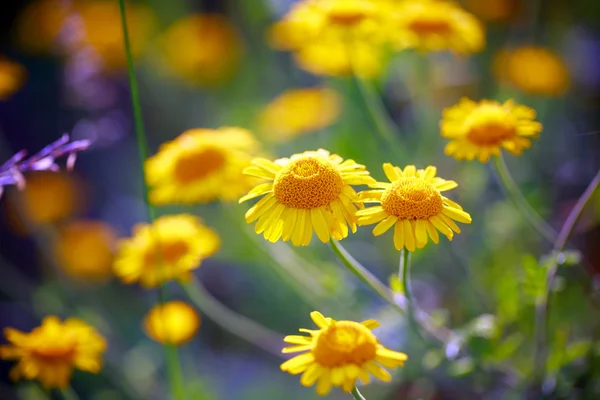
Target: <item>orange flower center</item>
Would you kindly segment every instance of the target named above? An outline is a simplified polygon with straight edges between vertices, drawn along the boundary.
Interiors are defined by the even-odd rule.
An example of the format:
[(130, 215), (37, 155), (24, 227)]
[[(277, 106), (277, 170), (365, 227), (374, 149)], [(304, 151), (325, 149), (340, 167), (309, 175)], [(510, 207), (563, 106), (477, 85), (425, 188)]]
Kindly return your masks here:
[(46, 338), (43, 343), (38, 344), (31, 350), (33, 355), (38, 358), (43, 359), (49, 362), (65, 360), (66, 361), (70, 360), (74, 356), (76, 344), (74, 338), (68, 337), (58, 337), (51, 338)]
[(426, 35), (433, 34), (442, 35), (447, 34), (451, 32), (451, 26), (447, 20), (440, 18), (424, 18), (422, 19), (417, 19), (413, 21), (409, 24), (408, 28), (414, 32), (419, 35)]
[(351, 321), (337, 321), (332, 325), (324, 329), (318, 334), (313, 352), (316, 362), (325, 367), (331, 368), (349, 364), (361, 365), (368, 361), (372, 360), (376, 357), (377, 339), (369, 329), (359, 323)]
[(176, 162), (174, 170), (174, 174), (176, 178), (180, 183), (185, 184), (191, 183), (203, 179), (222, 168), (225, 163), (225, 157), (222, 151), (216, 148), (209, 147), (198, 152), (187, 154), (179, 158)]
[(348, 26), (357, 24), (369, 16), (373, 8), (371, 4), (358, 2), (349, 0), (335, 2), (327, 12), (327, 14), (329, 21), (335, 24), (344, 25)]
[(342, 191), (344, 185), (342, 177), (333, 164), (324, 159), (309, 157), (304, 157), (292, 161), (278, 172), (274, 181), (274, 194), (279, 202), (291, 208), (310, 209), (323, 206), (328, 205), (334, 200), (338, 198)]
[(163, 242), (152, 251), (147, 253), (145, 259), (145, 265), (149, 266), (163, 263), (168, 266), (175, 264), (189, 251), (189, 245), (183, 241), (172, 241), (170, 242)]
[(486, 147), (496, 146), (515, 135), (515, 127), (503, 123), (491, 122), (486, 124), (473, 126), (468, 130), (467, 139), (471, 142), (479, 146)]
[(383, 209), (389, 214), (397, 217), (402, 220), (426, 220), (438, 214), (442, 211), (443, 207), (442, 197), (439, 191), (430, 183), (415, 177), (406, 177), (393, 182), (390, 188), (386, 189), (382, 195), (381, 202)]

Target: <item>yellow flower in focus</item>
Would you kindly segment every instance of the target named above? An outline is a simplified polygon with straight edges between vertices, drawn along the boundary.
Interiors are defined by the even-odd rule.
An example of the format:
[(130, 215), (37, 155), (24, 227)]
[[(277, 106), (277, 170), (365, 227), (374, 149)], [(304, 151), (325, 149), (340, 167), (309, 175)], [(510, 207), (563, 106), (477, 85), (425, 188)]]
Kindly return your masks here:
[(438, 231), (445, 235), (451, 241), (455, 233), (461, 232), (455, 221), (467, 224), (471, 223), (471, 216), (464, 211), (461, 206), (442, 195), (441, 192), (453, 189), (458, 186), (456, 182), (436, 177), (437, 169), (432, 166), (417, 170), (414, 165), (405, 166), (404, 170), (387, 162), (383, 166), (384, 173), (391, 183), (378, 182), (371, 186), (377, 189), (363, 191), (359, 195), (361, 201), (381, 204), (357, 212), (359, 226), (378, 223), (373, 230), (374, 236), (380, 236), (394, 226), (394, 245), (397, 250), (406, 249), (411, 252), (418, 248), (422, 248), (428, 243), (428, 236), (435, 244), (439, 243)]
[(0, 101), (6, 100), (19, 90), (25, 81), (26, 75), (26, 71), (23, 66), (4, 57), (0, 57)]
[(339, 117), (341, 110), (341, 98), (336, 92), (330, 89), (317, 87), (291, 90), (285, 92), (268, 104), (260, 116), (260, 125), (265, 136), (277, 140), (292, 138), (300, 134), (317, 131), (334, 123)]
[(492, 155), (500, 156), (502, 147), (514, 155), (520, 155), (524, 149), (531, 147), (531, 139), (536, 139), (543, 126), (535, 120), (535, 110), (529, 107), (515, 104), (513, 100), (509, 100), (502, 104), (496, 101), (484, 100), (478, 103), (463, 97), (457, 105), (444, 110), (443, 118), (440, 124), (442, 136), (452, 140), (445, 147), (446, 155), (452, 156), (458, 160), (478, 158), (480, 162), (487, 162)]
[(240, 37), (234, 26), (223, 16), (216, 14), (195, 14), (176, 21), (167, 29), (162, 38), (162, 46), (164, 54), (166, 67), (175, 74), (192, 83), (203, 85), (220, 83), (229, 78), (235, 72), (243, 52), (243, 45)]
[(4, 335), (11, 344), (0, 346), (0, 358), (7, 360), (14, 360), (18, 361), (11, 371), (11, 378), (17, 380), (22, 378), (31, 380), (38, 379), (45, 388), (65, 388), (69, 385), (74, 368), (91, 373), (97, 373), (101, 370), (102, 364), (101, 356), (106, 348), (106, 341), (95, 329), (79, 319), (71, 318), (61, 322), (56, 316), (50, 316), (43, 319), (41, 326), (35, 328), (29, 333), (22, 332), (13, 328), (5, 328)]
[(200, 324), (200, 318), (197, 312), (189, 304), (179, 301), (171, 301), (155, 307), (148, 313), (144, 319), (144, 328), (149, 337), (161, 344), (171, 344), (180, 345), (186, 343), (195, 335), (199, 328)]
[(157, 153), (146, 161), (145, 170), (148, 183), (151, 187), (150, 198), (152, 203), (160, 205), (178, 203), (190, 204), (210, 202), (216, 200), (232, 201), (255, 185), (256, 180), (243, 174), (243, 169), (249, 165), (253, 154), (258, 150), (259, 144), (250, 132), (241, 128), (225, 127), (216, 130), (206, 129), (194, 129), (186, 131), (174, 140), (163, 144)]
[(384, 55), (384, 46), (388, 40), (388, 34), (385, 28), (387, 15), (383, 2), (368, 0), (305, 0), (296, 3), (284, 18), (272, 26), (269, 32), (269, 42), (275, 49), (293, 51), (296, 59), (301, 68), (318, 75), (343, 75), (354, 74), (365, 77), (374, 76), (380, 72)]
[(148, 288), (155, 287), (167, 281), (174, 279), (185, 281), (191, 279), (191, 271), (199, 267), (203, 260), (215, 254), (220, 246), (220, 238), (213, 230), (205, 226), (199, 218), (191, 215), (183, 214), (159, 217), (152, 225), (140, 224), (134, 227), (133, 237), (120, 240), (118, 244), (118, 250), (113, 267), (114, 274), (125, 283), (130, 284), (138, 281), (144, 287)]
[(326, 244), (332, 236), (335, 240), (340, 240), (348, 236), (348, 224), (354, 233), (356, 230), (355, 203), (357, 196), (351, 185), (361, 185), (375, 182), (363, 165), (358, 164), (353, 160), (346, 160), (323, 149), (293, 155), (289, 158), (278, 159), (273, 162), (262, 158), (257, 158), (252, 161), (253, 165), (245, 169), (246, 174), (271, 181), (261, 184), (252, 189), (248, 194), (240, 199), (239, 203), (265, 195), (245, 213), (245, 218), (248, 225), (256, 220), (255, 231), (258, 235), (263, 233), (264, 238), (272, 242), (291, 240), (295, 246), (309, 246), (314, 231), (319, 239)]
[(371, 331), (380, 325), (376, 320), (367, 320), (360, 323), (352, 321), (337, 321), (330, 318), (326, 318), (320, 313), (314, 310), (310, 315), (319, 330), (300, 329), (300, 332), (307, 333), (311, 336), (291, 335), (284, 337), (285, 342), (293, 345), (282, 350), (283, 353), (304, 352), (285, 362), (281, 366), (281, 370), (294, 375), (301, 374), (300, 383), (307, 388), (317, 383), (316, 393), (323, 396), (329, 393), (332, 386), (341, 387), (343, 391), (349, 393), (354, 387), (358, 378), (365, 384), (370, 383), (370, 375), (388, 383), (391, 379), (390, 373), (381, 366), (392, 369), (403, 366), (407, 358), (406, 354), (388, 349), (382, 345)]
[(527, 93), (536, 95), (549, 96), (557, 96), (562, 94), (568, 89), (570, 78), (566, 65), (560, 57), (551, 51), (541, 47), (529, 46), (524, 46), (513, 50), (506, 50), (499, 52), (494, 61), (494, 71), (498, 80), (508, 83)]
[(413, 48), (422, 51), (440, 51), (449, 50), (459, 53), (467, 54), (483, 50), (485, 43), (485, 36), (482, 25), (474, 16), (463, 9), (458, 5), (451, 2), (436, 0), (407, 0), (399, 2), (392, 10), (393, 43), (399, 49)]
[(68, 223), (59, 228), (54, 249), (55, 256), (57, 263), (67, 275), (76, 278), (93, 281), (102, 281), (112, 276), (112, 266), (117, 239), (116, 234), (110, 226), (101, 222), (81, 220)]

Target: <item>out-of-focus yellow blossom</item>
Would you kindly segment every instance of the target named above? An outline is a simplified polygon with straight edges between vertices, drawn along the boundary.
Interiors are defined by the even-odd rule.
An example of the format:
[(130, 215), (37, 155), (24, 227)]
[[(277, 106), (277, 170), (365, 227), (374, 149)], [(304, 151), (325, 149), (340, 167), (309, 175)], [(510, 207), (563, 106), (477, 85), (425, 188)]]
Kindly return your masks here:
[(341, 110), (341, 98), (336, 92), (330, 89), (316, 87), (318, 88), (309, 88), (289, 90), (281, 94), (265, 107), (260, 116), (260, 125), (264, 136), (277, 140), (283, 140), (294, 137), (300, 134), (312, 132), (322, 129), (334, 123), (339, 117)]
[(467, 0), (465, 8), (483, 20), (492, 21), (503, 21), (509, 19), (517, 13), (522, 4), (522, 0), (487, 0), (483, 1), (479, 0)]
[(106, 348), (106, 341), (94, 328), (79, 319), (71, 318), (61, 322), (56, 316), (47, 316), (42, 322), (41, 326), (34, 328), (29, 334), (13, 328), (5, 328), (4, 335), (11, 344), (0, 346), (0, 358), (8, 360), (18, 360), (16, 364), (11, 371), (11, 378), (17, 380), (22, 378), (32, 380), (38, 379), (45, 388), (68, 388), (74, 368), (75, 369), (93, 373), (98, 373), (103, 365), (101, 357)]
[(352, 391), (358, 379), (364, 384), (369, 384), (371, 375), (385, 382), (390, 382), (391, 374), (381, 366), (392, 369), (403, 366), (407, 358), (406, 354), (391, 350), (382, 345), (371, 331), (380, 325), (376, 320), (367, 320), (362, 322), (346, 321), (338, 321), (325, 317), (315, 310), (310, 316), (319, 329), (315, 330), (303, 329), (298, 330), (310, 336), (290, 335), (284, 338), (285, 342), (293, 345), (282, 350), (283, 353), (303, 353), (281, 364), (281, 370), (294, 375), (302, 374), (299, 382), (307, 388), (316, 384), (316, 391), (318, 395), (327, 395), (333, 386), (341, 387), (343, 391), (348, 393)]
[(25, 187), (21, 190), (14, 190), (6, 204), (6, 211), (11, 225), (17, 232), (24, 233), (28, 232), (29, 228), (33, 228), (62, 221), (78, 212), (83, 204), (83, 200), (80, 186), (73, 176), (63, 172), (41, 171), (26, 173), (25, 180)]
[(394, 245), (397, 250), (405, 248), (410, 251), (424, 247), (428, 241), (428, 236), (436, 245), (439, 241), (438, 231), (445, 235), (451, 241), (455, 233), (461, 232), (454, 221), (471, 224), (471, 216), (463, 210), (461, 206), (442, 195), (441, 192), (453, 189), (459, 185), (455, 182), (436, 177), (437, 169), (432, 166), (417, 170), (414, 165), (405, 166), (404, 170), (387, 162), (383, 166), (384, 173), (391, 183), (379, 182), (370, 186), (376, 189), (359, 192), (359, 198), (364, 202), (380, 203), (380, 205), (357, 211), (358, 225), (369, 225), (377, 223), (373, 231), (374, 236), (380, 236), (394, 226)]
[(440, 124), (442, 136), (452, 140), (445, 146), (445, 154), (460, 160), (464, 159), (471, 160), (478, 158), (480, 162), (487, 162), (491, 156), (500, 156), (502, 148), (513, 154), (520, 155), (524, 149), (531, 147), (531, 139), (536, 139), (542, 129), (542, 125), (535, 120), (536, 116), (535, 110), (529, 107), (515, 104), (513, 100), (509, 100), (502, 104), (496, 101), (484, 100), (478, 103), (463, 97), (458, 104), (444, 110), (443, 118)]
[(298, 64), (307, 71), (321, 75), (345, 75), (353, 73), (360, 76), (374, 76), (381, 71), (384, 54), (384, 46), (388, 40), (387, 23), (388, 9), (383, 6), (384, 2), (369, 0), (305, 0), (296, 3), (282, 20), (273, 25), (269, 33), (269, 41), (275, 49), (293, 51)]
[(192, 204), (221, 200), (230, 201), (236, 199), (254, 185), (258, 181), (243, 174), (243, 169), (249, 165), (253, 154), (259, 149), (259, 144), (251, 133), (244, 129), (232, 127), (224, 127), (216, 130), (206, 129), (194, 129), (186, 131), (174, 140), (162, 145), (158, 153), (147, 160), (145, 166), (147, 181), (151, 187), (150, 198), (152, 203), (161, 205), (176, 203)]
[(6, 100), (21, 88), (26, 78), (26, 69), (21, 65), (4, 57), (0, 56), (0, 101)]
[[(42, 0), (34, 3), (27, 9), (21, 17), (18, 29), (19, 39), (25, 48), (37, 52), (49, 52), (53, 48), (69, 52), (88, 47), (92, 48), (102, 61), (102, 69), (109, 71), (125, 68), (126, 63), (119, 7), (115, 7), (114, 2), (105, 0), (85, 0), (73, 1), (70, 5), (60, 0)], [(131, 51), (134, 58), (139, 57), (149, 42), (151, 32), (154, 25), (154, 17), (151, 11), (147, 6), (137, 3), (127, 3), (128, 26), (131, 45)], [(61, 34), (70, 36), (64, 39), (69, 42), (69, 46), (61, 46), (58, 39)]]
[(180, 345), (189, 341), (196, 333), (200, 326), (200, 318), (197, 312), (189, 304), (179, 301), (171, 301), (155, 307), (148, 313), (144, 319), (144, 328), (149, 337), (159, 343)]
[(229, 20), (219, 14), (194, 14), (186, 17), (175, 22), (167, 29), (162, 38), (162, 43), (165, 65), (171, 72), (189, 82), (201, 85), (218, 84), (231, 77), (238, 65), (243, 52), (243, 44), (239, 34)]
[(112, 274), (112, 266), (117, 239), (116, 234), (110, 226), (100, 221), (81, 220), (68, 223), (59, 228), (54, 249), (55, 256), (58, 264), (68, 276), (85, 280), (100, 281), (109, 278)]
[(413, 48), (423, 52), (448, 50), (463, 54), (476, 52), (482, 50), (485, 45), (485, 36), (482, 24), (472, 15), (454, 3), (441, 0), (408, 0), (398, 2), (392, 9), (392, 40), (396, 48), (400, 49)]
[(155, 287), (167, 281), (174, 279), (185, 281), (191, 279), (191, 271), (199, 267), (204, 259), (211, 256), (217, 252), (220, 246), (220, 238), (213, 230), (205, 226), (199, 218), (191, 215), (183, 214), (159, 217), (152, 225), (142, 224), (134, 226), (133, 237), (120, 240), (118, 244), (118, 250), (113, 267), (114, 274), (125, 283), (129, 284), (139, 281), (142, 286), (148, 288)]
[(248, 224), (256, 221), (255, 232), (271, 242), (291, 240), (295, 246), (309, 246), (314, 231), (322, 242), (327, 243), (331, 237), (340, 240), (348, 236), (348, 225), (354, 233), (356, 231), (355, 204), (357, 197), (352, 185), (370, 184), (375, 182), (363, 165), (358, 164), (353, 160), (346, 160), (323, 149), (309, 151), (273, 161), (258, 157), (252, 161), (253, 165), (245, 169), (246, 174), (269, 180), (269, 182), (257, 186), (241, 199), (239, 203), (265, 195), (245, 213), (245, 219)]
[(499, 52), (494, 61), (494, 71), (498, 80), (508, 83), (527, 93), (536, 95), (549, 96), (557, 96), (563, 94), (568, 87), (570, 82), (569, 73), (565, 64), (559, 56), (547, 49), (541, 47), (531, 46), (525, 46), (510, 50), (504, 50)]

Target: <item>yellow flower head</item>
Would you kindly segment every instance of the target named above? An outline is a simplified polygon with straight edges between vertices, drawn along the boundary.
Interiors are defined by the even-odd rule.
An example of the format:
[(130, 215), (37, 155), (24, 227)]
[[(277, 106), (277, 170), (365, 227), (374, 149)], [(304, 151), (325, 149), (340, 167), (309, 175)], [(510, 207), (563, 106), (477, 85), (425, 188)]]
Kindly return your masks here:
[(58, 265), (69, 276), (80, 279), (94, 281), (104, 280), (112, 276), (112, 266), (117, 239), (114, 231), (110, 226), (98, 221), (91, 221), (81, 220), (68, 223), (60, 227), (54, 247), (55, 257)]
[(291, 138), (303, 133), (313, 132), (324, 128), (335, 122), (340, 115), (341, 107), (341, 99), (337, 93), (330, 89), (317, 87), (291, 90), (285, 92), (268, 104), (260, 116), (260, 124), (265, 136), (277, 140), (283, 140), (287, 138)]
[(439, 243), (438, 231), (445, 235), (451, 241), (455, 232), (460, 233), (461, 231), (454, 221), (471, 224), (471, 216), (463, 210), (461, 206), (442, 195), (441, 192), (452, 189), (458, 186), (456, 182), (446, 180), (436, 176), (437, 169), (432, 166), (417, 170), (414, 165), (405, 166), (404, 170), (386, 162), (383, 166), (384, 173), (391, 183), (379, 182), (371, 186), (378, 189), (363, 191), (358, 195), (363, 202), (371, 202), (381, 204), (357, 212), (359, 225), (369, 225), (377, 223), (373, 231), (374, 236), (380, 236), (394, 226), (394, 244), (397, 251), (405, 248), (410, 251), (424, 247), (428, 241), (428, 236), (435, 244)]
[(435, 0), (411, 0), (399, 2), (393, 9), (392, 24), (395, 31), (393, 35), (393, 42), (398, 49), (412, 48), (422, 51), (438, 51), (449, 50), (459, 53), (472, 53), (482, 50), (485, 44), (485, 38), (483, 27), (475, 17), (456, 4), (450, 2)]
[(144, 319), (144, 328), (149, 337), (159, 343), (166, 344), (164, 343), (179, 345), (186, 343), (195, 335), (199, 328), (200, 324), (200, 318), (198, 314), (189, 304), (179, 301), (171, 301), (155, 307), (148, 313)]
[(150, 198), (152, 203), (160, 205), (176, 203), (192, 204), (221, 200), (231, 201), (237, 198), (255, 184), (256, 180), (244, 175), (243, 170), (250, 162), (252, 155), (258, 148), (258, 143), (250, 132), (240, 128), (227, 128), (215, 130), (205, 129), (194, 129), (184, 132), (176, 139), (161, 146), (158, 153), (146, 161), (145, 167), (148, 183), (151, 187)]
[(459, 160), (465, 159), (470, 160), (477, 158), (482, 162), (487, 162), (492, 155), (500, 156), (502, 147), (514, 155), (520, 155), (524, 149), (531, 147), (531, 138), (537, 138), (542, 129), (542, 125), (535, 120), (535, 111), (531, 108), (521, 105), (516, 105), (511, 99), (502, 104), (496, 101), (484, 100), (478, 103), (463, 97), (458, 104), (445, 110), (440, 126), (442, 136), (452, 140), (445, 146), (445, 153)]
[(56, 316), (49, 316), (43, 320), (41, 326), (35, 328), (29, 333), (22, 332), (13, 328), (5, 328), (4, 335), (11, 344), (0, 346), (0, 358), (18, 361), (11, 371), (11, 378), (15, 380), (22, 378), (31, 380), (38, 379), (46, 388), (66, 388), (69, 384), (74, 368), (91, 373), (98, 373), (102, 366), (101, 354), (106, 350), (106, 341), (95, 329), (79, 319), (71, 318), (61, 322)]
[(25, 80), (26, 74), (25, 68), (21, 65), (6, 58), (0, 56), (0, 101), (7, 99), (20, 89)]
[(407, 358), (406, 354), (390, 350), (380, 344), (376, 337), (371, 331), (380, 325), (376, 320), (367, 320), (360, 323), (352, 321), (338, 321), (325, 317), (315, 310), (310, 316), (319, 329), (318, 330), (300, 329), (300, 332), (307, 333), (311, 336), (290, 335), (284, 338), (285, 342), (295, 345), (283, 349), (283, 353), (306, 352), (285, 362), (281, 366), (281, 370), (294, 375), (301, 374), (300, 383), (304, 386), (309, 387), (317, 383), (316, 392), (320, 395), (326, 395), (333, 386), (341, 387), (343, 391), (349, 392), (354, 388), (357, 378), (365, 384), (369, 383), (371, 375), (388, 383), (391, 379), (391, 375), (382, 366), (393, 369), (403, 366)]
[(238, 65), (243, 52), (243, 46), (240, 36), (231, 23), (223, 16), (215, 14), (193, 14), (175, 22), (167, 29), (162, 38), (162, 48), (164, 56), (165, 65), (171, 72), (193, 84), (204, 85), (221, 83), (232, 75)]
[(557, 96), (563, 94), (569, 86), (569, 73), (563, 60), (557, 55), (549, 50), (541, 47), (529, 46), (524, 46), (513, 50), (506, 50), (499, 52), (494, 62), (494, 72), (499, 80), (510, 84), (527, 93), (536, 95), (549, 96)]
[(388, 39), (385, 21), (388, 16), (379, 2), (371, 0), (305, 0), (295, 4), (288, 14), (271, 28), (268, 39), (275, 49), (294, 51), (296, 60), (303, 69), (319, 75), (345, 75), (353, 73), (362, 76), (373, 76), (380, 72), (384, 45)]
[(152, 225), (144, 224), (136, 225), (133, 237), (121, 240), (118, 244), (118, 252), (113, 266), (114, 274), (127, 284), (139, 281), (141, 285), (148, 288), (157, 286), (164, 282), (174, 279), (187, 280), (191, 279), (191, 271), (199, 267), (203, 260), (215, 254), (220, 246), (220, 238), (214, 231), (204, 225), (200, 219), (192, 215), (183, 214), (159, 217)]
[(361, 185), (375, 182), (363, 165), (358, 164), (353, 160), (344, 160), (339, 156), (321, 149), (271, 161), (261, 158), (254, 159), (251, 166), (245, 169), (244, 173), (272, 181), (257, 186), (240, 199), (240, 203), (263, 195), (265, 196), (248, 210), (245, 216), (247, 224), (256, 221), (255, 230), (257, 234), (264, 234), (265, 239), (275, 243), (281, 238), (285, 241), (291, 240), (295, 246), (307, 246), (310, 242), (314, 231), (322, 242), (326, 243), (332, 237), (339, 240), (348, 236), (348, 224), (354, 233), (356, 229), (356, 220), (354, 216), (356, 209), (355, 202), (357, 197), (352, 185)]

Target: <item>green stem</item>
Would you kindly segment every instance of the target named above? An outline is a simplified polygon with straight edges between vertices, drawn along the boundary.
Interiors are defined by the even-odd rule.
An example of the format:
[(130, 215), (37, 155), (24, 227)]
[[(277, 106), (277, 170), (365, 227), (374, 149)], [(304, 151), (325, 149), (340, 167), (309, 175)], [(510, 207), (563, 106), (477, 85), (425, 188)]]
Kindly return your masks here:
[(535, 328), (534, 367), (534, 382), (538, 385), (542, 384), (547, 371), (546, 369), (548, 333), (549, 327), (548, 320), (550, 303), (549, 302), (556, 275), (559, 265), (559, 259), (584, 209), (600, 185), (600, 170), (598, 172), (579, 199), (569, 214), (559, 233), (553, 248), (553, 263), (548, 269), (546, 276), (546, 285), (543, 293), (536, 303)]
[(351, 393), (354, 399), (355, 400), (366, 400), (366, 398), (361, 394), (356, 386), (355, 386), (352, 391)]
[(80, 400), (80, 399), (76, 392), (73, 390), (71, 386), (66, 387), (68, 388), (61, 389), (59, 390), (62, 396), (65, 400)]
[(535, 229), (547, 240), (552, 243), (556, 242), (557, 235), (553, 228), (531, 207), (523, 195), (518, 186), (513, 179), (502, 156), (502, 155), (494, 157), (494, 164), (502, 185), (506, 192), (517, 208), (532, 226)]
[(283, 336), (269, 329), (246, 317), (236, 313), (223, 305), (213, 297), (195, 276), (191, 282), (183, 285), (183, 289), (195, 305), (200, 309), (202, 313), (227, 331), (278, 357), (282, 357), (280, 344), (283, 342)]
[(404, 307), (406, 311), (406, 318), (408, 323), (415, 332), (420, 333), (417, 327), (417, 324), (415, 320), (414, 309), (412, 292), (410, 284), (410, 265), (411, 255), (409, 251), (403, 248), (400, 253), (399, 270), (399, 275), (402, 285), (403, 294), (405, 302)]
[[(154, 222), (157, 217), (156, 209), (151, 203), (149, 199), (149, 188), (145, 181), (145, 170), (144, 165), (145, 161), (148, 157), (148, 148), (143, 120), (142, 111), (136, 72), (132, 55), (127, 20), (126, 9), (124, 0), (119, 0), (119, 5), (128, 73), (131, 100), (134, 117), (134, 122), (138, 152), (139, 163), (143, 181), (143, 198), (146, 205), (147, 218), (150, 223)], [(165, 354), (167, 362), (167, 371), (170, 389), (173, 399), (180, 400), (184, 398), (183, 389), (183, 382), (178, 353), (170, 350), (167, 346), (163, 346), (165, 350)], [(158, 289), (159, 304), (163, 304), (165, 300), (163, 284)]]
[(377, 130), (383, 140), (384, 140), (397, 158), (402, 159), (407, 156), (403, 148), (401, 148), (398, 142), (398, 134), (396, 126), (389, 116), (379, 95), (371, 83), (355, 75), (354, 75), (357, 86), (368, 111)]

